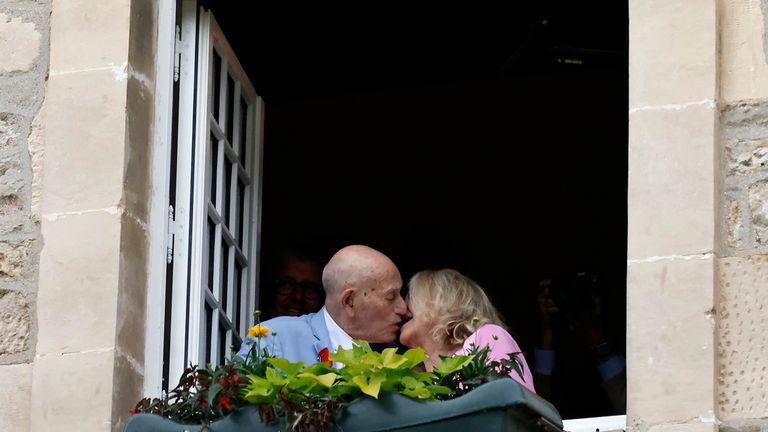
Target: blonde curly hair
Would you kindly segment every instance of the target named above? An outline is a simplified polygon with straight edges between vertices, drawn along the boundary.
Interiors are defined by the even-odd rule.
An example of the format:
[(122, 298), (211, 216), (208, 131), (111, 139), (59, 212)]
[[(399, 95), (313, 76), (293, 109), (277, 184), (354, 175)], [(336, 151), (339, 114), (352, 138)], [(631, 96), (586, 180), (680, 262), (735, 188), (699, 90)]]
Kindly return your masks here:
[(496, 324), (506, 329), (503, 319), (495, 308), (482, 288), (473, 280), (457, 271), (450, 269), (427, 270), (416, 273), (409, 281), (408, 303), (414, 313), (419, 314), (424, 321), (432, 325), (432, 338), (437, 342), (447, 347), (456, 349), (463, 345), (464, 341), (468, 337), (484, 324)]

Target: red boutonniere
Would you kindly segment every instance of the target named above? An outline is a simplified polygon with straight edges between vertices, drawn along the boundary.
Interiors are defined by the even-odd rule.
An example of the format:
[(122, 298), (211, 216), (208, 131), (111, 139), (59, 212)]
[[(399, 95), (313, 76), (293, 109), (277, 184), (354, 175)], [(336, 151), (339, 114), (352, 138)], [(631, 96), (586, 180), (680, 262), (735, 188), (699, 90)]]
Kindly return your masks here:
[(320, 362), (325, 363), (327, 363), (329, 367), (333, 367), (333, 363), (329, 358), (329, 349), (326, 347), (319, 351)]

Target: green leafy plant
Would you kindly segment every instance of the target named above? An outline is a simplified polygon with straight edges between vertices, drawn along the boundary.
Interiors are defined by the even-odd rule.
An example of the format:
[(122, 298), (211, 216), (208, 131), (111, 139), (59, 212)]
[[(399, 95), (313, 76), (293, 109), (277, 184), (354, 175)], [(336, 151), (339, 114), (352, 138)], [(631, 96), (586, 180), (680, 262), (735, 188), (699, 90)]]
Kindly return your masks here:
[(462, 362), (460, 366), (445, 370), (445, 366), (459, 361), (458, 356), (448, 357), (441, 356), (441, 362), (435, 368), (438, 373), (439, 379), (438, 384), (451, 390), (450, 397), (457, 397), (467, 393), (481, 385), (493, 380), (508, 377), (513, 370), (524, 380), (523, 365), (518, 358), (521, 353), (509, 353), (506, 359), (494, 360), (490, 359), (490, 347), (486, 345), (479, 349), (475, 344), (471, 344), (467, 354), (468, 359)]
[[(514, 369), (522, 377), (522, 366), (516, 359), (518, 353), (511, 353), (509, 359), (489, 360), (490, 347), (477, 348), (473, 345), (468, 355), (443, 356), (431, 372), (423, 371), (422, 364), (428, 358), (423, 349), (417, 348), (398, 354), (396, 348), (388, 348), (379, 353), (372, 350), (366, 341), (357, 340), (351, 349), (339, 348), (335, 354), (321, 353), (322, 362), (305, 366), (302, 362), (294, 363), (282, 358), (271, 357), (269, 349), (261, 346), (262, 338), (270, 333), (268, 329), (260, 323), (249, 330), (249, 336), (256, 341), (244, 357), (236, 356), (224, 365), (201, 368), (192, 365), (184, 371), (178, 385), (160, 398), (143, 398), (133, 411), (157, 414), (178, 422), (203, 424), (204, 430), (211, 422), (228, 414), (239, 407), (257, 404), (263, 423), (273, 423), (284, 417), (287, 430), (324, 432), (333, 424), (338, 412), (343, 406), (360, 397), (378, 398), (381, 392), (396, 392), (412, 398), (428, 401), (445, 400), (462, 395), (491, 380), (506, 377)], [(333, 362), (342, 363), (342, 368), (332, 368)]]

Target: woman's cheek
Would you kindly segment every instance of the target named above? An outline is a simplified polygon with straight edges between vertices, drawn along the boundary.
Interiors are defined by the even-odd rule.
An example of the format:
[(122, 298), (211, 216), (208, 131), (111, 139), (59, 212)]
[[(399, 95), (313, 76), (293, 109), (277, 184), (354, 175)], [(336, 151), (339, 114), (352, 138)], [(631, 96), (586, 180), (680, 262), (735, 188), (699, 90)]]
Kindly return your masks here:
[(412, 318), (410, 321), (406, 322), (403, 326), (401, 330), (400, 339), (400, 343), (406, 346), (411, 347), (415, 347), (415, 342), (413, 339), (413, 335), (414, 321)]

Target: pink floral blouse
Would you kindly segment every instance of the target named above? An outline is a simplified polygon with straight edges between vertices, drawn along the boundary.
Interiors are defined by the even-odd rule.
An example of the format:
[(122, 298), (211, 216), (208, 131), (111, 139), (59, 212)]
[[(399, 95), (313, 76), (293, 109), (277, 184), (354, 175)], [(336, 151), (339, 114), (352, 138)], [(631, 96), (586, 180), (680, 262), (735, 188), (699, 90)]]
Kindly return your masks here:
[(516, 371), (510, 372), (510, 377), (519, 382), (529, 390), (535, 393), (532, 373), (517, 343), (508, 332), (498, 325), (492, 324), (485, 324), (465, 340), (463, 347), (456, 352), (456, 354), (465, 354), (470, 350), (472, 343), (481, 348), (484, 346), (490, 346), (489, 358), (493, 360), (498, 360), (508, 358), (508, 353), (521, 353), (516, 357), (522, 366), (523, 372), (522, 378)]

